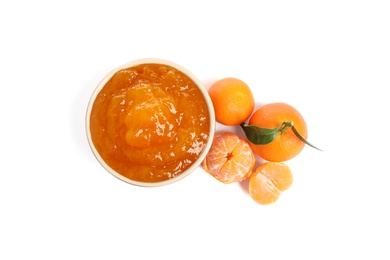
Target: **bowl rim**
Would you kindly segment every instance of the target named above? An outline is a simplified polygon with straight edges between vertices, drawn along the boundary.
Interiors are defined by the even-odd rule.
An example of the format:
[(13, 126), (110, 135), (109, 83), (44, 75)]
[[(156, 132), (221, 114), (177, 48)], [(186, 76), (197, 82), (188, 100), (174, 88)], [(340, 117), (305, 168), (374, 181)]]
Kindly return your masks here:
[[(177, 182), (188, 176), (198, 168), (206, 156), (211, 147), (215, 132), (216, 124), (215, 113), (213, 104), (207, 90), (202, 82), (189, 70), (181, 65), (169, 60), (158, 58), (141, 58), (123, 64), (115, 68), (105, 75), (95, 88), (90, 97), (87, 107), (85, 121), (86, 132), (88, 143), (94, 155), (98, 161), (103, 167), (106, 170), (115, 177), (129, 184), (144, 187), (154, 187), (163, 186)], [(143, 182), (130, 179), (122, 175), (114, 170), (104, 161), (95, 147), (92, 141), (90, 129), (90, 116), (95, 99), (101, 90), (112, 76), (117, 72), (123, 69), (133, 67), (142, 64), (155, 64), (168, 65), (177, 69), (189, 77), (200, 90), (207, 104), (209, 112), (210, 124), (208, 140), (207, 139), (206, 145), (196, 161), (182, 173), (175, 177), (167, 180), (156, 182)]]

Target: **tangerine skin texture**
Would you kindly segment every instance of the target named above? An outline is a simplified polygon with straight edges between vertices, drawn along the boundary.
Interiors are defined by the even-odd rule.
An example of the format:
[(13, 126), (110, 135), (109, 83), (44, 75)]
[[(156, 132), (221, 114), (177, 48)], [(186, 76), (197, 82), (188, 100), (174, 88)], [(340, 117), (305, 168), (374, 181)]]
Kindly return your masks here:
[(206, 145), (209, 136), (210, 126), (209, 109), (202, 93), (193, 81), (184, 74), (171, 66), (159, 64), (143, 64), (118, 71), (105, 85), (96, 97), (91, 111), (90, 126), (92, 141), (102, 159), (114, 170), (120, 174), (132, 180), (144, 182), (157, 182), (170, 179), (182, 173), (195, 162)]
[(247, 120), (252, 113), (254, 109), (254, 99), (253, 94), (251, 90), (247, 84), (241, 80), (234, 78), (225, 78), (217, 81), (210, 87), (208, 92), (213, 103), (214, 109), (215, 109), (216, 121), (222, 124), (229, 126), (239, 125), (241, 123)]
[[(269, 103), (264, 105), (254, 112), (249, 121), (249, 125), (256, 125), (263, 128), (276, 128), (285, 121), (292, 121), (298, 132), (306, 139), (308, 135), (307, 126), (305, 121), (301, 114), (293, 107), (285, 103)], [(302, 151), (306, 144), (300, 140), (293, 132), (291, 128), (288, 128), (283, 134), (279, 133), (273, 141), (264, 145), (256, 145), (251, 142), (251, 145), (256, 154), (265, 160), (275, 162), (281, 162), (289, 160), (295, 157)]]
[(252, 173), (255, 163), (255, 158), (254, 153), (247, 141), (234, 133), (226, 132), (215, 134), (212, 145), (203, 163), (203, 168), (219, 181), (227, 184), (243, 180), (249, 177)]

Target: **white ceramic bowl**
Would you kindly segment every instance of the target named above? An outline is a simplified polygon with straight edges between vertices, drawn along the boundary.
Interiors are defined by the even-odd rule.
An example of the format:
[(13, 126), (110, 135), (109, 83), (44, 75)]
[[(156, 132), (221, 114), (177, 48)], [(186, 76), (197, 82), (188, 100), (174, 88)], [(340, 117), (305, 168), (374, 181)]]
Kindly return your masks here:
[[(187, 176), (191, 173), (201, 164), (208, 152), (211, 146), (215, 131), (215, 116), (212, 102), (208, 93), (201, 81), (187, 69), (171, 61), (162, 59), (152, 58), (147, 58), (143, 59), (138, 59), (122, 65), (116, 68), (106, 75), (98, 85), (92, 95), (88, 104), (86, 118), (86, 126), (87, 138), (91, 149), (94, 155), (103, 167), (114, 176), (123, 181), (134, 185), (148, 187), (162, 186), (176, 182)], [(203, 95), (208, 106), (210, 122), (209, 136), (206, 144), (196, 161), (194, 161), (192, 165), (180, 174), (173, 178), (167, 180), (156, 182), (143, 182), (132, 180), (120, 174), (111, 168), (102, 158), (92, 142), (90, 128), (90, 117), (92, 108), (95, 100), (100, 91), (116, 72), (123, 69), (133, 67), (142, 64), (161, 64), (173, 67), (185, 74), (195, 83)]]

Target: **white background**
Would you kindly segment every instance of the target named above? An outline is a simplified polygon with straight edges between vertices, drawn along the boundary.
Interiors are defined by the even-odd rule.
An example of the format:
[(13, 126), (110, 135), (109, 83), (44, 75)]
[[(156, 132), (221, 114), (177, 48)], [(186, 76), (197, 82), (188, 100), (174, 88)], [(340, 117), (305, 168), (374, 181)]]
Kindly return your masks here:
[[(354, 259), (390, 259), (390, 223), (389, 141), (390, 31), (390, 5), (388, 1), (210, 1), (3, 1), (0, 5), (0, 121), (0, 259)], [(298, 157), (286, 162), (293, 172), (294, 183), (275, 204), (264, 206), (255, 203), (247, 193), (247, 183), (223, 185), (199, 168), (180, 182), (159, 188), (141, 188), (124, 183), (111, 175), (97, 162), (88, 145), (85, 133), (85, 113), (89, 98), (99, 81), (112, 69), (132, 60), (147, 57), (169, 59), (189, 69), (208, 87), (215, 80), (226, 77), (236, 77), (246, 82), (254, 93), (257, 107), (268, 102), (286, 102), (298, 109), (307, 121), (310, 141), (325, 151), (320, 152), (307, 146)], [(243, 134), (239, 128), (231, 127), (227, 130)], [(217, 124), (217, 131), (227, 129)]]

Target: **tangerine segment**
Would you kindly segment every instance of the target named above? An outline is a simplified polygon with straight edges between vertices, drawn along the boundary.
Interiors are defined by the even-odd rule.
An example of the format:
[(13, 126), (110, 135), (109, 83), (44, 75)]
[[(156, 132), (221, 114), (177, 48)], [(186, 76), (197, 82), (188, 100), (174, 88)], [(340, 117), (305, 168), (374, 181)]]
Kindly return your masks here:
[(251, 175), (249, 183), (249, 193), (252, 198), (258, 203), (264, 205), (270, 204), (276, 202), (282, 192), (290, 188), (293, 181), (293, 177), (290, 169), (287, 165), (283, 163), (273, 162), (267, 162), (258, 167), (255, 172)]
[(203, 168), (218, 180), (226, 184), (238, 181), (241, 181), (249, 177), (252, 173), (255, 163), (255, 158), (254, 153), (248, 142), (244, 139), (236, 134), (228, 132), (224, 132), (215, 134), (212, 145), (203, 163)]

